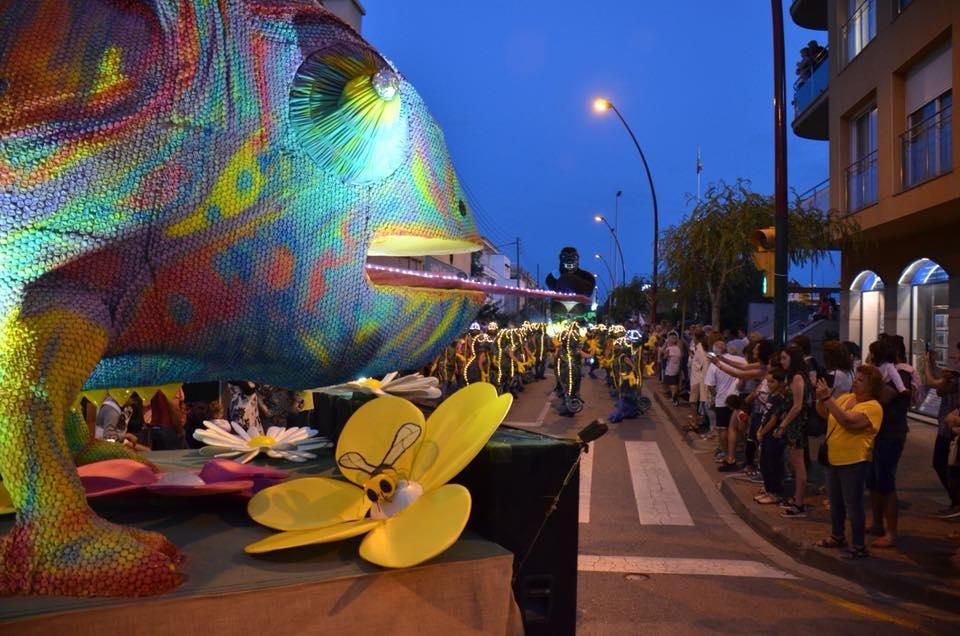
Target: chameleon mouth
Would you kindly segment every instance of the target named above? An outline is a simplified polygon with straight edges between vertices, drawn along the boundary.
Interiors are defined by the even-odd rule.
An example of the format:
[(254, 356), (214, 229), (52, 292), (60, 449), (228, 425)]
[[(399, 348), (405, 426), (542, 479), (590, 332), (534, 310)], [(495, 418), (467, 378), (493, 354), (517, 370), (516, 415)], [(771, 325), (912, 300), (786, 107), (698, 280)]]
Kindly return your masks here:
[[(481, 244), (462, 239), (431, 239), (405, 235), (401, 236), (382, 236), (372, 240), (365, 269), (369, 281), (375, 286), (392, 287), (407, 287), (489, 295), (515, 295), (533, 298), (547, 298), (570, 302), (589, 304), (592, 300), (587, 296), (556, 292), (551, 290), (532, 288), (518, 288), (518, 286), (470, 278), (468, 274), (458, 271), (434, 271), (404, 268), (390, 263), (389, 259), (376, 257), (396, 257), (417, 258), (429, 256), (443, 256), (476, 252), (484, 248)], [(370, 257), (376, 258), (372, 263)]]

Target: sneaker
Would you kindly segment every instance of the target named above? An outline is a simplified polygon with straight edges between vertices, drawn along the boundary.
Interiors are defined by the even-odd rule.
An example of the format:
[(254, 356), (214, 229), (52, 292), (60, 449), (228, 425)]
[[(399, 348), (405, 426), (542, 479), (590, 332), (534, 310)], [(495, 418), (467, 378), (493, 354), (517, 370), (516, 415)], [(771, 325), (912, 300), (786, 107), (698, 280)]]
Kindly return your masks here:
[(780, 516), (786, 518), (805, 518), (807, 517), (805, 506), (792, 505), (786, 508), (781, 511)]
[(778, 496), (770, 494), (766, 494), (755, 497), (754, 499), (756, 503), (764, 505), (767, 504), (775, 504), (780, 502), (780, 498)]
[(750, 481), (756, 483), (764, 483), (764, 479), (761, 473), (758, 472), (750, 476)]
[(715, 457), (720, 456), (725, 456), (726, 452), (721, 448), (720, 447), (716, 447), (713, 452), (713, 453)]
[(795, 506), (795, 502), (793, 497), (787, 497), (780, 502), (780, 508), (786, 508)]
[(960, 517), (960, 506), (953, 506), (943, 510), (937, 511), (936, 516), (941, 519), (948, 519)]
[(726, 463), (726, 456), (725, 454), (721, 454), (719, 455), (715, 455), (713, 461), (718, 464), (721, 464)]
[(735, 472), (739, 470), (739, 468), (736, 462), (730, 463), (725, 461), (716, 469), (720, 472)]

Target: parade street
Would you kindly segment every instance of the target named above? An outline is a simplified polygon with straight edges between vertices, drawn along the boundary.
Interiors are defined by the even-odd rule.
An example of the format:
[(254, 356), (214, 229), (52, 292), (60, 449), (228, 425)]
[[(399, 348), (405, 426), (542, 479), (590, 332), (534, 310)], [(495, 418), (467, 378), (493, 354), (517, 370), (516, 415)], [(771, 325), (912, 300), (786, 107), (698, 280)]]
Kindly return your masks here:
[[(699, 633), (852, 634), (956, 633), (958, 616), (898, 600), (797, 562), (751, 531), (717, 491), (718, 473), (709, 473), (696, 455), (710, 451), (690, 448), (655, 400), (653, 408), (641, 417), (611, 425), (608, 434), (593, 443), (581, 462), (577, 632), (581, 634)], [(572, 437), (592, 420), (605, 417), (613, 407), (602, 380), (592, 380), (584, 374), (581, 392), (586, 406), (574, 417), (561, 417), (554, 406), (559, 402), (551, 393), (553, 378), (527, 385), (505, 420), (505, 424), (553, 436)], [(650, 382), (643, 390), (649, 398), (654, 384)]]

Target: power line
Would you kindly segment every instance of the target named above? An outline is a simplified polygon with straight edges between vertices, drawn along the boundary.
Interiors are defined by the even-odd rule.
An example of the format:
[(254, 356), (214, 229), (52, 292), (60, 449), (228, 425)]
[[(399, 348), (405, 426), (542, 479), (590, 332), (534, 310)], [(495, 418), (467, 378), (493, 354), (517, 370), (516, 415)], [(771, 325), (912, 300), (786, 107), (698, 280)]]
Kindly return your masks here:
[(461, 178), (460, 183), (470, 200), (471, 207), (478, 226), (483, 234), (496, 243), (504, 243), (509, 241), (509, 234), (494, 222), (491, 217), (480, 203), (475, 191)]

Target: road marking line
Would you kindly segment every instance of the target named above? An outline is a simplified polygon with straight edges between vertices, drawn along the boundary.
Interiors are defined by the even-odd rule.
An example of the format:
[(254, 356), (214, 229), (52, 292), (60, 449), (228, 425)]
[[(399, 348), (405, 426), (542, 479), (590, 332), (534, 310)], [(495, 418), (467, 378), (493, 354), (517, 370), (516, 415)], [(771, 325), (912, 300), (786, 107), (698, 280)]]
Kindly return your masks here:
[(629, 441), (625, 444), (635, 499), (641, 525), (670, 525), (693, 526), (694, 524), (668, 468), (664, 458), (656, 442), (639, 442)]
[(610, 556), (578, 555), (578, 571), (585, 572), (664, 574), (789, 579), (797, 579), (793, 575), (760, 562), (744, 560), (648, 557), (628, 556)]
[(536, 421), (538, 426), (542, 425), (547, 414), (551, 406), (549, 398), (545, 403)]
[(720, 519), (733, 531), (757, 554), (769, 559), (773, 564), (804, 579), (812, 581), (867, 598), (874, 602), (879, 602), (920, 615), (928, 616), (945, 623), (955, 624), (955, 615), (917, 603), (904, 601), (895, 597), (872, 590), (861, 584), (825, 572), (799, 562), (764, 539), (751, 528), (734, 512), (721, 493), (715, 488), (714, 475), (708, 475), (705, 469), (694, 456), (686, 442), (658, 402), (654, 399), (652, 409), (658, 423), (663, 423), (668, 438)]
[(915, 632), (930, 633), (925, 630), (921, 631), (920, 625), (887, 613), (870, 608), (861, 604), (848, 601), (828, 593), (810, 589), (796, 584), (781, 582), (780, 585), (801, 593), (811, 595), (821, 599), (833, 605), (854, 613), (876, 620), (895, 624)]
[(595, 446), (594, 442), (590, 442), (586, 451), (580, 455), (580, 474), (579, 497), (579, 523), (585, 524), (590, 522), (590, 513), (592, 482), (593, 458), (595, 450)]

